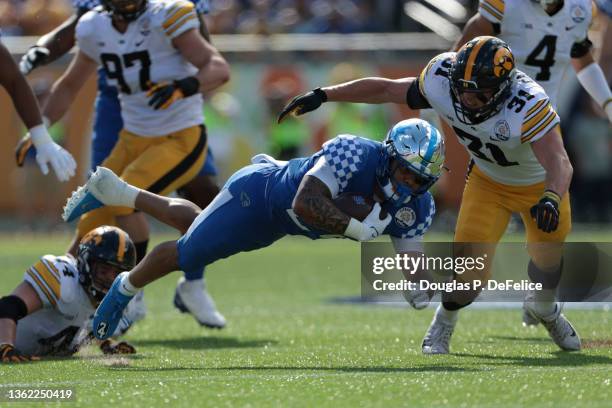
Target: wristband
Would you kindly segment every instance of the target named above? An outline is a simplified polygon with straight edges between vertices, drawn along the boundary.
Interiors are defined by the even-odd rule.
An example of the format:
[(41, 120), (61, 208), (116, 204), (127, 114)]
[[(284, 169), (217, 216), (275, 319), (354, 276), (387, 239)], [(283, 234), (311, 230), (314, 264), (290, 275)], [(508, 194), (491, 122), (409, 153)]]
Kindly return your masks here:
[(550, 199), (558, 205), (560, 204), (561, 198), (557, 193), (552, 190), (545, 190), (541, 198), (543, 199), (546, 198)]
[(322, 102), (327, 102), (328, 98), (326, 92), (324, 91), (319, 87), (319, 88), (314, 89), (312, 92), (320, 98)]

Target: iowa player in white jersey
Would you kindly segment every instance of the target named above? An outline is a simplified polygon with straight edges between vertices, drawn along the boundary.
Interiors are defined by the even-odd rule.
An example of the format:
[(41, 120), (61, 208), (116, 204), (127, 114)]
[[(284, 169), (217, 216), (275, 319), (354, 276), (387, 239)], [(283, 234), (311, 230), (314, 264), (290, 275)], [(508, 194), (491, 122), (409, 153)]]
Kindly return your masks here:
[(478, 13), (470, 19), (455, 46), (455, 50), (474, 37), (484, 35), (495, 35), (508, 43), (513, 52), (518, 68), (539, 83), (545, 90), (555, 108), (558, 95), (567, 67), (571, 64), (577, 75), (579, 82), (605, 112), (608, 118), (612, 123), (612, 94), (604, 73), (591, 54), (591, 43), (588, 37), (588, 30), (592, 21), (594, 6), (590, 0), (480, 0)]
[[(467, 149), (472, 159), (471, 171), (464, 191), (455, 234), (455, 242), (469, 244), (456, 246), (461, 254), (471, 250), (488, 250), (491, 254), (504, 232), (512, 213), (519, 212), (527, 228), (528, 249), (531, 259), (528, 268), (529, 279), (543, 285), (544, 290), (537, 293), (535, 300), (527, 305), (531, 314), (544, 324), (555, 343), (564, 350), (580, 349), (580, 339), (571, 325), (560, 312), (560, 305), (554, 301), (554, 293), (561, 276), (561, 246), (572, 226), (568, 189), (573, 172), (557, 128), (559, 119), (543, 89), (526, 75), (515, 69), (514, 57), (506, 43), (494, 37), (479, 37), (470, 41), (456, 53), (445, 53), (434, 58), (417, 78), (412, 77), (395, 80), (383, 78), (365, 78), (334, 86), (316, 89), (292, 100), (281, 113), (279, 121), (290, 113), (301, 114), (314, 110), (327, 101), (407, 104), (414, 109), (433, 108), (442, 119), (455, 129), (460, 141)], [(458, 317), (458, 310), (466, 306), (476, 297), (477, 293), (443, 293), (443, 300), (424, 339), (422, 352), (430, 354), (448, 353), (450, 340)], [(471, 273), (454, 277), (466, 280), (475, 278)], [(479, 279), (488, 280), (490, 272), (487, 267)]]
[[(76, 352), (83, 343), (88, 340), (86, 323), (118, 274), (132, 268), (136, 263), (135, 247), (127, 233), (115, 227), (103, 226), (92, 231), (84, 237), (79, 246), (77, 259), (69, 255), (61, 256), (45, 255), (26, 271), (23, 282), (16, 287), (12, 294), (0, 299), (0, 362), (18, 362), (38, 359), (38, 356), (52, 356), (70, 355)], [(133, 348), (124, 341), (118, 344), (104, 343), (101, 348), (107, 353), (135, 352)]]

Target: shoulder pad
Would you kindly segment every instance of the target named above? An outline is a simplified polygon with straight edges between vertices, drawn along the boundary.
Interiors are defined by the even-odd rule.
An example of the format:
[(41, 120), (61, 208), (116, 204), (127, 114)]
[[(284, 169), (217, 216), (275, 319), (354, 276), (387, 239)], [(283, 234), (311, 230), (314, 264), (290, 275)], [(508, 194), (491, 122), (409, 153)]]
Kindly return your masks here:
[(526, 75), (517, 80), (517, 94), (519, 98), (523, 95), (527, 95), (524, 99), (526, 105), (520, 110), (521, 116), (521, 143), (532, 142), (538, 139), (559, 123), (559, 118), (548, 97), (543, 88)]
[(24, 278), (36, 291), (44, 306), (57, 308), (59, 302), (71, 299), (74, 295), (74, 283), (78, 281), (78, 272), (76, 267), (76, 263), (72, 258), (64, 257), (59, 257), (52, 255), (44, 255), (40, 260), (33, 265), (27, 270)]
[(182, 0), (165, 0), (153, 5), (152, 11), (155, 15), (155, 20), (158, 21), (162, 29), (168, 37), (173, 38), (190, 29), (199, 27), (199, 21), (196, 12), (195, 6), (193, 2)]
[(322, 149), (325, 159), (333, 171), (339, 184), (341, 191), (348, 186), (348, 182), (359, 169), (361, 164), (365, 162), (369, 152), (379, 144), (370, 140), (351, 135), (346, 134), (340, 135), (328, 141), (324, 144)]
[(505, 0), (480, 0), (479, 3), (478, 12), (485, 18), (490, 22), (498, 24), (502, 22), (504, 16), (505, 8)]

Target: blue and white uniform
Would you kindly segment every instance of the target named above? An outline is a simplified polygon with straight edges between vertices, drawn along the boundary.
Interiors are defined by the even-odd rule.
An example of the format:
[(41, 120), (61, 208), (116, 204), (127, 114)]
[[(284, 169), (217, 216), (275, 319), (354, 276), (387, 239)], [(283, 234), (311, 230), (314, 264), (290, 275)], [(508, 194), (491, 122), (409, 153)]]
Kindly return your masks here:
[[(120, 103), (116, 87), (109, 85), (103, 68), (98, 69), (98, 92), (95, 105), (95, 114), (92, 139), (91, 162), (91, 169), (94, 170), (98, 166), (107, 158), (117, 142), (119, 133), (124, 125), (121, 113)], [(214, 162), (214, 158), (209, 146), (207, 157), (199, 174), (202, 175), (216, 175), (217, 171)], [(100, 0), (73, 0), (73, 6), (80, 11), (88, 11), (100, 5)], [(209, 0), (189, 0), (193, 3), (198, 14), (207, 14), (209, 11)]]
[[(350, 135), (340, 135), (326, 143), (320, 151), (309, 157), (293, 159), (285, 163), (259, 163), (242, 168), (230, 178), (216, 198), (196, 219), (187, 232), (177, 243), (180, 267), (186, 274), (234, 254), (266, 247), (286, 235), (303, 235), (313, 239), (325, 238), (327, 234), (311, 227), (296, 216), (292, 209), (292, 204), (303, 177), (309, 175), (316, 177), (328, 186), (334, 198), (343, 193), (358, 193), (365, 196), (373, 196), (376, 183), (376, 170), (380, 164), (384, 146), (379, 142)], [(433, 198), (428, 191), (413, 198), (406, 203), (392, 205), (389, 201), (382, 205), (394, 218), (383, 233), (389, 235), (398, 252), (419, 248), (422, 237), (431, 224), (435, 209)]]

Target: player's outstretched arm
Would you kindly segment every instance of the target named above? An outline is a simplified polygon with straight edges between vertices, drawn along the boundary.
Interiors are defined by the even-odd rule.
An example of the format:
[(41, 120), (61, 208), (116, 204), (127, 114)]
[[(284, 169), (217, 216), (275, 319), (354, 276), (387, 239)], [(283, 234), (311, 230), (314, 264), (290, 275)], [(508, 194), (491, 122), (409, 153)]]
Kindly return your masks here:
[(23, 56), (19, 64), (19, 68), (24, 75), (28, 74), (37, 67), (51, 63), (69, 52), (75, 44), (75, 29), (79, 19), (83, 15), (86, 10), (80, 9), (77, 13), (72, 15), (60, 25), (40, 38), (35, 45), (30, 48)]
[(67, 70), (54, 84), (52, 88), (51, 93), (44, 107), (43, 112), (44, 116), (49, 119), (51, 124), (61, 119), (75, 99), (78, 92), (89, 77), (96, 71), (97, 63), (82, 51), (78, 51)]
[(16, 332), (17, 324), (19, 320), (36, 311), (42, 307), (42, 302), (33, 288), (26, 282), (22, 282), (10, 295), (0, 299), (0, 362), (5, 363), (16, 363), (26, 361), (38, 360), (40, 358), (33, 356), (25, 355), (15, 348)]
[(563, 144), (561, 136), (556, 128), (553, 128), (541, 138), (531, 144), (532, 149), (536, 157), (546, 171), (545, 190), (541, 198), (531, 209), (531, 215), (536, 221), (539, 229), (545, 232), (552, 232), (557, 229), (559, 222), (559, 206), (562, 198), (568, 191), (573, 173), (573, 169)]
[[(571, 60), (578, 79), (581, 85), (604, 111), (610, 122), (612, 123), (612, 92), (609, 86), (603, 71), (598, 63), (594, 59), (586, 44), (580, 45), (580, 43), (574, 45), (572, 52), (575, 57)], [(590, 43), (587, 39), (586, 41), (590, 46)]]
[(279, 124), (288, 114), (300, 115), (315, 110), (324, 102), (347, 102), (377, 104), (386, 103), (407, 104), (407, 93), (415, 78), (411, 77), (399, 79), (391, 79), (379, 77), (368, 77), (336, 85), (316, 89), (296, 97), (285, 106), (279, 115), (278, 120)]

